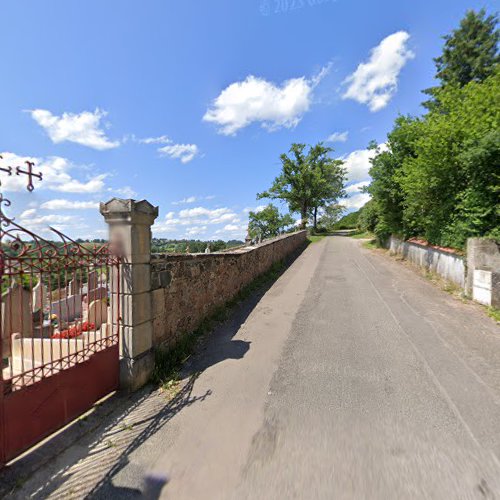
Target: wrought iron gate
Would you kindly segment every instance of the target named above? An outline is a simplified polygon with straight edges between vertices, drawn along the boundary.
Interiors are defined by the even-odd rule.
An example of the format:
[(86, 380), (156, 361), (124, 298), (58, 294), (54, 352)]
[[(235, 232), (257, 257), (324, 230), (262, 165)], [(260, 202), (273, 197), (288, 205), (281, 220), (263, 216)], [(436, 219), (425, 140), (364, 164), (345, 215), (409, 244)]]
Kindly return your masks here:
[(0, 195), (0, 282), (2, 288), (0, 298), (0, 360), (2, 364), (0, 375), (0, 466), (4, 464), (87, 410), (98, 400), (117, 389), (119, 381), (120, 259), (108, 244), (96, 245), (76, 242), (55, 229), (51, 229), (52, 238), (42, 238), (6, 216), (2, 207), (11, 203)]

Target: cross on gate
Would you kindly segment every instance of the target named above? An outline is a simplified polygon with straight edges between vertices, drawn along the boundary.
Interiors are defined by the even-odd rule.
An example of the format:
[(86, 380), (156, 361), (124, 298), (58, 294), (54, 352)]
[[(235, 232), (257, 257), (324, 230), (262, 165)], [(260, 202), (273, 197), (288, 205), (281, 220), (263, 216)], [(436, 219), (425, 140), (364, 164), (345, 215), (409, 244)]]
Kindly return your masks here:
[[(0, 166), (0, 170), (5, 172), (8, 173), (9, 176), (12, 175), (12, 168), (11, 166), (3, 167)], [(0, 155), (0, 159), (3, 159), (3, 156)]]
[(33, 181), (33, 177), (35, 177), (41, 180), (42, 180), (42, 173), (37, 173), (33, 172), (33, 170), (34, 162), (29, 161), (25, 161), (28, 167), (28, 170), (22, 170), (20, 166), (16, 167), (16, 173), (17, 175), (21, 175), (23, 174), (28, 176), (28, 183), (27, 187), (28, 191), (32, 192), (34, 189)]

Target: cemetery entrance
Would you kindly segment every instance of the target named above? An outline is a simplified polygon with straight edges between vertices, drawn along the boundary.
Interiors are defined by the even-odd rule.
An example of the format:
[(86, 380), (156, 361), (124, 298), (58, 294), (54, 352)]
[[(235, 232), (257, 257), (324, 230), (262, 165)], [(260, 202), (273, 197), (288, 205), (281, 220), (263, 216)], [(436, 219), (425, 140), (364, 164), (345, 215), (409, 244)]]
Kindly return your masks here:
[(0, 240), (0, 275), (1, 279), (0, 348), (2, 367), (0, 374), (0, 466), (7, 462), (86, 411), (98, 400), (117, 389), (119, 380), (120, 265), (120, 259), (107, 244), (77, 243), (55, 229), (51, 229), (51, 236), (45, 239), (22, 227), (1, 213)]

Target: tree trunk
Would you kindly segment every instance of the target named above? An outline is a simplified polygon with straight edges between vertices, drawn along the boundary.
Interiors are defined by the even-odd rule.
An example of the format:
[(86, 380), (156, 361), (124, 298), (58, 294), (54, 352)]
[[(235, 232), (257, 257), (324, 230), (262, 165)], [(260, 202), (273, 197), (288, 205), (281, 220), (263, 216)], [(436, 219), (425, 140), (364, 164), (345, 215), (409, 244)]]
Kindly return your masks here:
[(313, 227), (315, 233), (317, 229), (317, 215), (318, 207), (316, 207), (314, 208), (313, 221)]
[(306, 229), (307, 221), (307, 208), (305, 205), (302, 207), (301, 214), (301, 229)]

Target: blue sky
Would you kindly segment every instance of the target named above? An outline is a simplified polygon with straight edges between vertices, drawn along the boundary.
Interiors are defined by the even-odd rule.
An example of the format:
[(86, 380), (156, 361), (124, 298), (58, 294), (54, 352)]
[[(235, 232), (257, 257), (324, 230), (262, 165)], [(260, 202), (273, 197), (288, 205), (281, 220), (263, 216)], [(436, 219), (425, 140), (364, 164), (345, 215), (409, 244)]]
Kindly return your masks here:
[(0, 97), (0, 149), (4, 164), (17, 165), (30, 157), (46, 177), (31, 195), (24, 191), (21, 177), (2, 177), (3, 187), (14, 203), (9, 213), (17, 217), (17, 221), (44, 235), (49, 224), (74, 237), (105, 237), (106, 229), (96, 205), (114, 196), (148, 200), (161, 208), (153, 231), (156, 236), (230, 239), (244, 237), (248, 210), (263, 204), (254, 195), (267, 188), (279, 171), (279, 153), (286, 152), (292, 142), (314, 143), (330, 139), (335, 155), (345, 159), (349, 177), (349, 199), (344, 201), (349, 210), (361, 206), (367, 198), (357, 189), (369, 180), (367, 144), (372, 139), (382, 145), (397, 113), (420, 114), (421, 90), (433, 85), (434, 65), (432, 59), (441, 52), (442, 36), (457, 26), (467, 8), (494, 10), (494, 3), (456, 0), (437, 0), (432, 2), (320, 0), (216, 0), (139, 1), (11, 0), (3, 2), (0, 56), (3, 66)]

